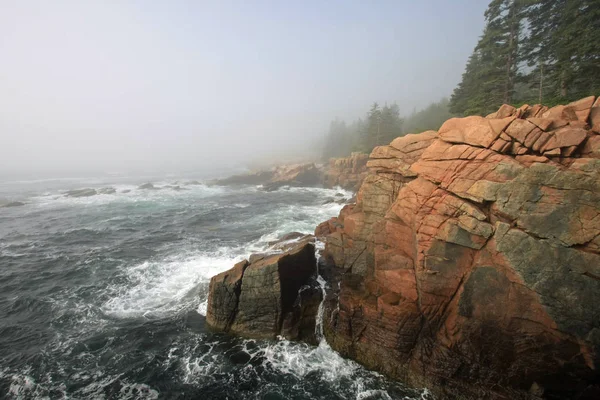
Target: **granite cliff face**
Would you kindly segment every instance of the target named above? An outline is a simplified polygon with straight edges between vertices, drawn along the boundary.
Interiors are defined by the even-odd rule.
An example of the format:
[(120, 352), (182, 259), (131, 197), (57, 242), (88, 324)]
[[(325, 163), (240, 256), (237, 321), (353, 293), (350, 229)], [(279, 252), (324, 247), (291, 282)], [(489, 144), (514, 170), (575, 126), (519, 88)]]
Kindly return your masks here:
[(339, 216), (318, 226), (317, 235), (326, 237), (326, 258), (334, 270), (327, 308), (325, 335), (332, 348), (370, 367), (413, 384), (432, 388), (442, 398), (599, 398), (600, 331), (600, 101), (590, 97), (571, 104), (550, 109), (541, 106), (505, 107), (487, 118), (473, 117), (449, 119), (439, 130), (395, 139), (389, 146), (375, 147), (367, 164), (369, 172), (358, 193), (356, 205), (345, 206)]
[[(359, 189), (356, 204), (344, 206), (339, 216), (319, 224), (314, 235), (326, 242), (318, 272), (328, 280), (323, 331), (329, 344), (342, 354), (411, 385), (431, 388), (438, 398), (497, 399), (600, 399), (600, 150), (600, 100), (592, 97), (549, 109), (539, 105), (516, 108), (506, 105), (487, 117), (453, 118), (438, 130), (396, 138), (390, 145), (374, 148), (366, 164), (368, 172)], [(310, 341), (321, 293), (310, 285), (316, 273), (312, 244), (307, 242), (277, 255), (242, 263), (211, 280), (207, 322), (214, 328), (245, 335), (272, 337), (279, 334)]]

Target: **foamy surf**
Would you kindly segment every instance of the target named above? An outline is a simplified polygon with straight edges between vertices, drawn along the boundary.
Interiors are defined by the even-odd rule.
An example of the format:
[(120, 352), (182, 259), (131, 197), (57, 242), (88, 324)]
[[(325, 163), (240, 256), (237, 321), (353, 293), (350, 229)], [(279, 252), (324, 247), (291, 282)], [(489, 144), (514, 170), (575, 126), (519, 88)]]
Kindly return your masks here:
[[(351, 194), (337, 189), (301, 188), (284, 188), (267, 193), (254, 186), (230, 188), (193, 184), (180, 191), (173, 186), (158, 190), (140, 189), (139, 183), (98, 181), (94, 187), (114, 187), (116, 192), (78, 198), (65, 197), (63, 193), (68, 189), (94, 186), (89, 182), (76, 181), (63, 188), (53, 186), (28, 195), (26, 205), (10, 210), (10, 217), (0, 218), (0, 274), (5, 294), (0, 301), (0, 349), (5, 356), (0, 359), (0, 395), (10, 399), (49, 398), (105, 398), (118, 399), (175, 397), (182, 393), (191, 398), (222, 399), (291, 398), (386, 398), (384, 392), (394, 399), (406, 398), (417, 399), (421, 393), (402, 388), (338, 355), (323, 340), (318, 347), (286, 341), (253, 341), (212, 333), (204, 325), (209, 279), (255, 252), (276, 251), (270, 244), (289, 232), (312, 233), (317, 224), (337, 214)], [(175, 178), (153, 184), (176, 186)]]

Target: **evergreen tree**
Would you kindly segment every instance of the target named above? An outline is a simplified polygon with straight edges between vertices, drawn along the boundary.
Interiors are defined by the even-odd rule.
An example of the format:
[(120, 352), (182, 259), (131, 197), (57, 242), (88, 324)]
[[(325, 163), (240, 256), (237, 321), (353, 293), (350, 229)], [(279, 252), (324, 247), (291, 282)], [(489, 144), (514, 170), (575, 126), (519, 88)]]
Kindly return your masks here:
[(444, 98), (439, 101), (432, 103), (422, 110), (418, 111), (413, 111), (413, 113), (404, 120), (403, 128), (404, 134), (413, 133), (418, 133), (429, 130), (438, 130), (444, 122), (454, 116), (449, 109), (449, 98)]
[(518, 47), (524, 8), (521, 0), (492, 0), (485, 13), (486, 26), (482, 35), (469, 60), (461, 82), (453, 93), (450, 103), (450, 110), (457, 114), (487, 114), (495, 110), (503, 103), (510, 103), (513, 98), (518, 62)]
[(400, 111), (398, 105), (395, 103), (390, 106), (385, 105), (381, 112), (381, 117), (380, 138), (376, 144), (379, 145), (387, 145), (395, 138), (402, 135), (403, 120), (400, 116)]
[(529, 0), (526, 10), (528, 30), (522, 50), (523, 57), (529, 67), (525, 79), (537, 95), (531, 96), (533, 100), (550, 104), (572, 100), (588, 95), (595, 94), (600, 90), (600, 0)]
[(371, 107), (367, 115), (367, 128), (365, 132), (364, 143), (365, 151), (370, 152), (374, 148), (381, 139), (381, 110), (378, 103), (374, 102)]

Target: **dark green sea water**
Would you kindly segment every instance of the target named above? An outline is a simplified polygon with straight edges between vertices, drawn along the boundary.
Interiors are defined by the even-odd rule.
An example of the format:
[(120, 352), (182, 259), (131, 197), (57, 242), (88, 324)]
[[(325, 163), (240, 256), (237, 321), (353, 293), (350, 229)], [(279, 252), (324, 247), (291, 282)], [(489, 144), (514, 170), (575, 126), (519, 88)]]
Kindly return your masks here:
[[(181, 189), (144, 190), (136, 188), (144, 181), (123, 178), (96, 180), (82, 179), (8, 182), (0, 183), (0, 202), (23, 201), (23, 207), (0, 208), (0, 398), (17, 399), (154, 399), (431, 399), (426, 391), (408, 389), (337, 355), (323, 340), (318, 347), (284, 341), (253, 341), (207, 332), (204, 314), (209, 279), (283, 234), (291, 231), (312, 232), (317, 223), (337, 214), (343, 205), (330, 201), (350, 198), (350, 193), (339, 190), (292, 188), (266, 193), (255, 187), (228, 188), (185, 184), (185, 180), (154, 182), (154, 186), (179, 185)], [(70, 188), (114, 187), (117, 193), (70, 199), (62, 194)]]

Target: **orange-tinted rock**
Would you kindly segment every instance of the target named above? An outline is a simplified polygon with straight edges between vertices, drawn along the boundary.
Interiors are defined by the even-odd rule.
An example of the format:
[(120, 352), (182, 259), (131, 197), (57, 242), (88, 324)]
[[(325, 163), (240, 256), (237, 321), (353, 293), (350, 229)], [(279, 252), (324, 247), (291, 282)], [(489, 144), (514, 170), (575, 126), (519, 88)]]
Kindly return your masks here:
[(505, 104), (504, 104), (500, 107), (499, 111), (496, 114), (494, 118), (498, 118), (500, 119), (508, 117), (513, 116), (516, 114), (517, 110), (515, 107)]
[[(360, 189), (357, 205), (340, 217), (338, 230), (327, 238), (327, 257), (337, 268), (339, 289), (326, 310), (325, 334), (332, 347), (374, 369), (421, 387), (429, 387), (442, 398), (528, 398), (534, 392), (550, 398), (589, 398), (600, 389), (600, 309), (589, 306), (600, 301), (600, 139), (584, 127), (567, 125), (590, 100), (548, 110), (535, 106), (510, 111), (532, 119), (514, 119), (509, 125), (495, 118), (472, 117), (447, 121), (436, 138), (411, 165), (405, 181), (392, 181), (377, 168), (373, 168)], [(376, 154), (398, 155), (389, 149), (380, 149)]]
[(542, 114), (542, 118), (560, 119), (568, 121), (575, 121), (579, 120), (574, 108), (569, 106), (559, 105), (554, 107), (549, 109), (549, 110)]
[(595, 100), (595, 96), (590, 96), (571, 103), (567, 105), (574, 110), (577, 117), (581, 122), (586, 123), (590, 114), (591, 107), (593, 106)]
[(516, 140), (521, 143), (525, 143), (528, 134), (533, 131), (536, 126), (532, 123), (527, 120), (521, 119), (515, 119), (506, 129), (506, 133), (512, 138)]
[(600, 135), (593, 135), (589, 137), (582, 151), (583, 156), (587, 157), (592, 158), (600, 159)]
[(600, 97), (598, 97), (590, 111), (589, 120), (589, 124), (592, 128), (593, 131), (600, 134)]
[(367, 166), (372, 172), (383, 174), (387, 174), (388, 177), (392, 178), (396, 175), (401, 179), (404, 177), (415, 177), (414, 173), (410, 170), (410, 166), (420, 157), (423, 152), (437, 137), (437, 132), (433, 131), (429, 131), (419, 134), (410, 134), (394, 139), (389, 146), (377, 146), (371, 153)]
[(534, 124), (544, 131), (548, 131), (552, 125), (554, 121), (553, 119), (545, 118), (539, 118), (535, 117), (537, 118), (528, 118), (528, 121)]
[(439, 130), (439, 137), (443, 140), (450, 143), (465, 144), (480, 147), (489, 147), (500, 134), (494, 131), (485, 118), (474, 116), (463, 118), (453, 118), (445, 122)]
[(579, 146), (585, 139), (587, 135), (587, 131), (580, 128), (565, 127), (553, 132), (552, 136), (549, 141), (545, 144), (541, 150), (544, 152), (555, 149), (562, 148), (562, 147)]
[(367, 171), (366, 166), (369, 156), (364, 153), (360, 153), (354, 152), (349, 157), (341, 158), (333, 158), (329, 160), (329, 163), (325, 169), (323, 176), (324, 185), (328, 187), (334, 187), (339, 186), (346, 189), (354, 190), (358, 190), (360, 184), (366, 175)]
[(496, 134), (500, 135), (515, 119), (515, 117), (505, 117), (507, 118), (497, 119), (491, 119), (490, 118), (489, 123), (492, 129)]

